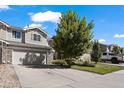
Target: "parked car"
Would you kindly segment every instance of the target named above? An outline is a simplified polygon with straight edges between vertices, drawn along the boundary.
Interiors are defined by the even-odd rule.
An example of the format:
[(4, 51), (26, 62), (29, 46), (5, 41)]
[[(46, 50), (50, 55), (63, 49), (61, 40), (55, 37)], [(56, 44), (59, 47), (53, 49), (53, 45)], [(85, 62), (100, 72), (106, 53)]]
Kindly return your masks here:
[(120, 54), (115, 54), (111, 52), (104, 52), (102, 55), (101, 59), (104, 61), (110, 61), (114, 64), (117, 64), (123, 61), (124, 61), (124, 56)]

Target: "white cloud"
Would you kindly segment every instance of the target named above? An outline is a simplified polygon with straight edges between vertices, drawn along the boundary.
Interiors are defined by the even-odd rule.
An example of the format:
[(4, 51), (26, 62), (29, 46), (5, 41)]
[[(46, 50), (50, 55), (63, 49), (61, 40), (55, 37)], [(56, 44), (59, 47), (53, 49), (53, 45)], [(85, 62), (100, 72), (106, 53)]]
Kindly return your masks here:
[(45, 27), (41, 24), (37, 24), (33, 23), (31, 24), (26, 26), (23, 28), (34, 27), (39, 27), (43, 29), (46, 29), (46, 27)]
[(106, 42), (104, 39), (99, 39), (98, 41), (101, 43)]
[(124, 34), (116, 34), (115, 33), (114, 38), (124, 38)]
[(0, 5), (0, 10), (7, 10), (11, 8), (7, 5)]
[(31, 15), (29, 16), (33, 15), (33, 12), (29, 12), (28, 15)]
[(31, 20), (34, 22), (47, 22), (58, 23), (59, 21), (60, 16), (61, 18), (61, 13), (59, 12), (48, 11), (44, 12), (41, 12), (34, 14), (29, 13), (31, 17)]

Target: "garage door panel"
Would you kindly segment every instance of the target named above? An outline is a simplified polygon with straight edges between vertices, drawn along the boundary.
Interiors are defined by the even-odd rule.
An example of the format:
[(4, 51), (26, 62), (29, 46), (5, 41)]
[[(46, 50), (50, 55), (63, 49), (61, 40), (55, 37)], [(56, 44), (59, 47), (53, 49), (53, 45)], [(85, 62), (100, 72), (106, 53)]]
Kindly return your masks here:
[(12, 58), (13, 64), (22, 64), (22, 61), (26, 54), (25, 52), (21, 52), (13, 51), (12, 54)]
[(14, 51), (13, 50), (12, 55), (13, 64), (45, 64), (46, 62), (46, 54), (34, 52), (22, 52), (18, 51)]

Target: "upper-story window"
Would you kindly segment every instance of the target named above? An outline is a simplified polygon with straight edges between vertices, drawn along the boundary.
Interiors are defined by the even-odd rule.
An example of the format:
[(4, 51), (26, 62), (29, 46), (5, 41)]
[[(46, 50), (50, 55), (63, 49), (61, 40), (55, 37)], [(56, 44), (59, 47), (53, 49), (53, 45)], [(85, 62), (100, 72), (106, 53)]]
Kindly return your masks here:
[(2, 25), (0, 25), (0, 29), (5, 30), (6, 30), (6, 26)]
[(15, 38), (21, 38), (21, 32), (13, 31), (12, 32), (12, 37)]
[(7, 28), (7, 31), (10, 32), (11, 32), (11, 28)]
[(3, 29), (3, 27), (4, 26), (0, 25), (0, 29)]
[(33, 35), (33, 40), (38, 41), (42, 40), (41, 39), (40, 35), (34, 34)]

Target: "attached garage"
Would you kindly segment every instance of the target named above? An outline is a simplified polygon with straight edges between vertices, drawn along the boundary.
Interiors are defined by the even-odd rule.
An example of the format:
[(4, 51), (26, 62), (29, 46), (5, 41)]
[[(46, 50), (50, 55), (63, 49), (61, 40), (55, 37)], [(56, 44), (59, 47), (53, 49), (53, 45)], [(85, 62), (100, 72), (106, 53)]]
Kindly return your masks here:
[(47, 64), (47, 61), (49, 61), (52, 55), (50, 55), (51, 51), (52, 48), (48, 45), (48, 36), (46, 32), (40, 27), (31, 27), (27, 26), (26, 28), (22, 29), (23, 28), (14, 27), (5, 23), (1, 21), (0, 22), (0, 33), (1, 31), (0, 38), (0, 63), (4, 63), (21, 64)]
[(12, 54), (12, 63), (15, 64), (22, 64), (24, 63), (20, 60), (23, 59), (25, 57), (26, 53), (24, 52), (13, 51)]
[(52, 49), (48, 46), (37, 45), (29, 44), (25, 44), (14, 42), (8, 42), (8, 44), (2, 48), (2, 62), (6, 63), (4, 62), (15, 64), (20, 64), (24, 65), (33, 64), (41, 64), (39, 65), (43, 64), (47, 64), (48, 59), (49, 61), (48, 57), (50, 54), (50, 50)]
[(15, 64), (46, 64), (46, 60), (47, 62), (46, 57), (46, 53), (33, 51), (25, 51), (21, 50), (23, 51), (13, 50), (12, 53), (12, 63)]

